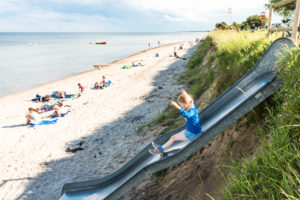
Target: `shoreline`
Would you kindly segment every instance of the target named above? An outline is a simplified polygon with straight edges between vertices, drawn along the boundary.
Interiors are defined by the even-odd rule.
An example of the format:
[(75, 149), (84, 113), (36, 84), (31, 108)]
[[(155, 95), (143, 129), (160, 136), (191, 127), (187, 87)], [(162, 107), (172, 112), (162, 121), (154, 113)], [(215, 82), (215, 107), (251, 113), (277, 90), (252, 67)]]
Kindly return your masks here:
[[(41, 87), (44, 87), (50, 84), (54, 84), (54, 83), (70, 79), (75, 77), (78, 76), (92, 72), (99, 70), (97, 69), (92, 69), (77, 73), (73, 75), (68, 76), (44, 83), (37, 85), (31, 88), (26, 89), (21, 91), (15, 92), (1, 96), (0, 95), (0, 100), (6, 98), (28, 92), (28, 91), (37, 89)], [(104, 68), (110, 67), (115, 64), (117, 64), (133, 57), (143, 53), (147, 52), (151, 50), (159, 49), (161, 47), (166, 47), (186, 42), (188, 41), (180, 41), (182, 42), (177, 42), (165, 44), (151, 48), (146, 49), (125, 57), (118, 59), (106, 64), (99, 64), (102, 65), (108, 65)]]

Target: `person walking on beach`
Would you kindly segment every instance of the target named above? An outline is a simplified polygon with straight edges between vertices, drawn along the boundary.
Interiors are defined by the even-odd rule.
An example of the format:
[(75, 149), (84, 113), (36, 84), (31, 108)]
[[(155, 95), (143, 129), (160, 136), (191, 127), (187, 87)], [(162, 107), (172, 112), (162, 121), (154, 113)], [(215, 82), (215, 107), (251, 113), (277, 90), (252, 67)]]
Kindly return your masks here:
[(152, 143), (152, 147), (153, 145), (154, 149), (149, 149), (149, 153), (154, 154), (162, 154), (164, 149), (166, 149), (171, 146), (174, 142), (179, 141), (193, 140), (195, 139), (202, 134), (202, 128), (200, 124), (200, 120), (198, 116), (198, 110), (192, 98), (189, 94), (187, 94), (185, 90), (181, 90), (181, 93), (179, 97), (178, 96), (178, 100), (179, 106), (176, 102), (172, 101), (171, 105), (178, 109), (181, 115), (186, 118), (187, 122), (186, 123), (186, 130), (185, 130), (174, 135), (164, 144), (163, 145), (159, 145), (153, 142)]
[(173, 51), (174, 55), (175, 59), (177, 57), (177, 53), (176, 48), (175, 46)]
[(150, 43), (148, 41), (148, 45), (150, 49)]
[(160, 41), (158, 39), (158, 46), (160, 46)]
[(84, 87), (80, 84), (82, 83), (78, 83), (78, 87), (79, 87), (80, 94), (84, 91)]

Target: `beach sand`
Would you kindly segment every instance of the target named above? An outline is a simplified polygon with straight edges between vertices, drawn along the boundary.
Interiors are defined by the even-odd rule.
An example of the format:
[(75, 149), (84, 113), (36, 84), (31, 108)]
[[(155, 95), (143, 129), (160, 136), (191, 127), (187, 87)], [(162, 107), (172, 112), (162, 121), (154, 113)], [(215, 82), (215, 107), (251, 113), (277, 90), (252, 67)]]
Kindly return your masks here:
[[(177, 79), (185, 70), (186, 60), (177, 60), (172, 57), (174, 46), (179, 47), (178, 43), (147, 50), (121, 60), (114, 62), (99, 70), (94, 70), (39, 86), (35, 88), (0, 98), (0, 164), (0, 199), (59, 199), (63, 183), (86, 180), (104, 176), (116, 170), (120, 167), (154, 139), (151, 135), (137, 133), (139, 126), (149, 122), (158, 115), (184, 86), (177, 83)], [(59, 119), (57, 124), (51, 125), (38, 126), (31, 128), (24, 126), (26, 113), (29, 107), (39, 107), (43, 104), (30, 101), (38, 93), (44, 95), (56, 90), (61, 90), (70, 93), (78, 93), (78, 82), (87, 88), (80, 98), (63, 102), (71, 112), (66, 116)], [(101, 90), (90, 89), (94, 83), (101, 80), (102, 74), (114, 83), (111, 87)], [(179, 56), (190, 57), (195, 47), (184, 41), (184, 49), (178, 51)], [(128, 69), (120, 69), (124, 65), (130, 65), (133, 62), (142, 62), (144, 66)], [(46, 120), (53, 113), (48, 111), (42, 115)], [(74, 153), (65, 151), (66, 149), (79, 150)], [(155, 58), (157, 51), (160, 56)]]

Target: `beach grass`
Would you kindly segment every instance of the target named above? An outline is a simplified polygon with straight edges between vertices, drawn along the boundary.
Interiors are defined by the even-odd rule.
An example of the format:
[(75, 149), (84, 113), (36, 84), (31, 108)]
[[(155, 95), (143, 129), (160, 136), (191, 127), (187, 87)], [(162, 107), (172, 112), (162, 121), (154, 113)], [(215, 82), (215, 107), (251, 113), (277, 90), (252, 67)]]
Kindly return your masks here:
[(260, 58), (265, 51), (269, 46), (276, 38), (276, 36), (268, 37), (266, 31), (251, 32), (245, 31), (238, 32), (236, 31), (222, 31), (214, 31), (209, 34), (213, 43), (216, 47), (216, 51), (215, 55), (217, 62), (217, 70), (218, 76), (216, 88), (214, 97), (221, 94), (224, 90), (229, 87), (238, 80), (250, 70)]
[(228, 180), (229, 185), (224, 191), (225, 199), (300, 199), (300, 119), (300, 82), (300, 73), (299, 69), (300, 63), (300, 48), (292, 48), (286, 55), (282, 56), (277, 64), (280, 72), (279, 76), (284, 82), (282, 90), (274, 95), (275, 105), (267, 105), (268, 114), (265, 121), (262, 122), (260, 131), (261, 133), (261, 142), (260, 147), (255, 154), (252, 159), (246, 158), (239, 162), (234, 161), (232, 167), (232, 172)]

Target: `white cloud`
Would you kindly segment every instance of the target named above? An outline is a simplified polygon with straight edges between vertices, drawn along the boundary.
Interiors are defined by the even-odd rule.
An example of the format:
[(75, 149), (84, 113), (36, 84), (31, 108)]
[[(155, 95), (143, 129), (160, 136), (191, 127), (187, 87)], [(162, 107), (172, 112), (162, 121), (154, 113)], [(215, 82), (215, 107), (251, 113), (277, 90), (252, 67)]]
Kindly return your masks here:
[[(234, 21), (239, 23), (245, 20), (249, 15), (258, 14), (264, 10), (264, 5), (268, 0), (251, 0), (246, 1), (236, 0), (138, 0), (42, 0), (38, 1), (34, 0), (37, 4), (31, 3), (32, 0), (0, 0), (0, 31), (125, 31), (129, 29), (130, 31), (153, 30), (154, 27), (156, 31), (166, 30), (173, 31), (189, 29), (202, 29), (213, 28), (216, 23), (223, 21), (230, 23)], [(232, 20), (227, 14), (227, 8), (232, 8)], [(95, 14), (96, 9), (110, 11), (102, 13), (105, 17), (99, 12)], [(73, 6), (76, 8), (73, 13), (69, 13)], [(62, 8), (68, 8), (66, 12)], [(169, 23), (171, 22), (179, 22), (177, 23)]]
[(227, 12), (228, 8), (232, 8), (233, 12), (233, 16), (242, 20), (251, 15), (256, 14), (260, 14), (260, 12), (264, 10), (264, 4), (269, 2), (266, 0), (253, 0), (249, 1), (233, 0), (184, 0), (186, 1), (178, 0), (122, 0), (124, 4), (145, 12), (154, 12), (162, 15), (164, 19), (172, 21), (200, 22), (215, 19), (219, 19), (221, 20), (228, 17)]
[(109, 2), (109, 0), (47, 0), (49, 1), (65, 4), (74, 4), (72, 3), (79, 4), (102, 4), (106, 2)]

